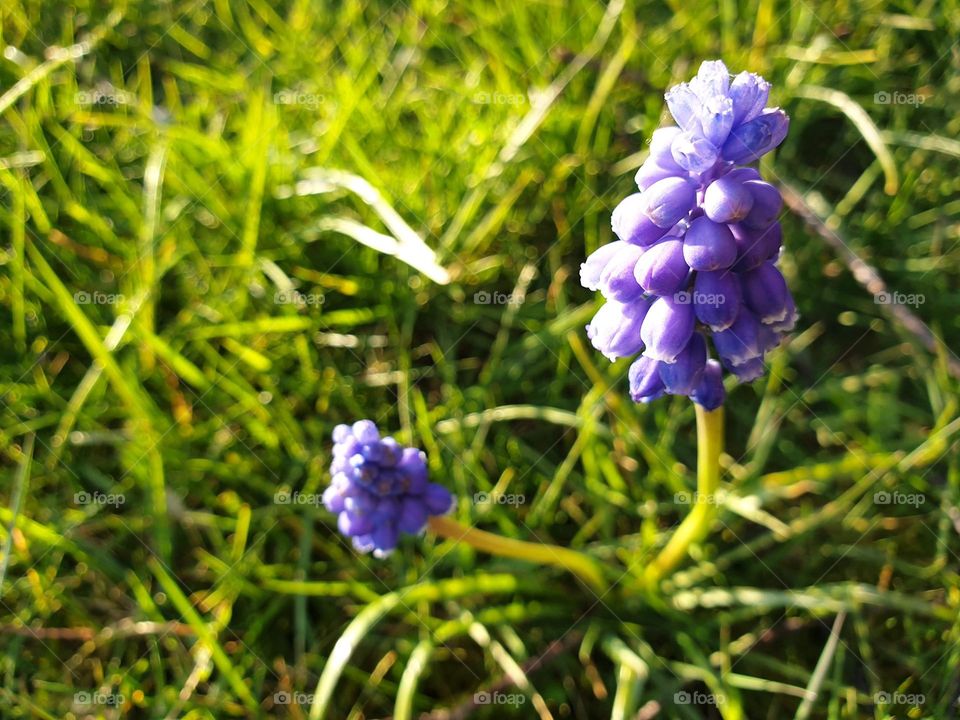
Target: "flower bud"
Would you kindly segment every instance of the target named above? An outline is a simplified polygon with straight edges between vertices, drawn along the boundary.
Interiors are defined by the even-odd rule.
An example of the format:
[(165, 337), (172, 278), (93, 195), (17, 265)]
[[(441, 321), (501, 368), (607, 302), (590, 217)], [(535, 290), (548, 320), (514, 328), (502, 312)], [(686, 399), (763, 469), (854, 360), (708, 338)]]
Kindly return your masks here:
[(735, 262), (737, 255), (737, 246), (733, 236), (727, 225), (714, 222), (707, 217), (699, 217), (692, 221), (684, 237), (684, 257), (688, 265), (694, 270), (712, 271), (730, 267)]
[(691, 399), (708, 410), (715, 410), (723, 404), (726, 395), (722, 377), (722, 368), (718, 360), (710, 359), (706, 363), (699, 384), (691, 395)]
[(662, 396), (665, 391), (663, 382), (659, 374), (659, 362), (654, 359), (644, 355), (631, 364), (628, 372), (629, 388), (630, 395), (634, 402), (649, 402)]
[(655, 296), (672, 295), (682, 289), (687, 282), (690, 270), (684, 259), (683, 243), (679, 238), (667, 237), (645, 250), (634, 267), (634, 279), (644, 291)]
[(739, 313), (741, 302), (740, 282), (736, 274), (728, 270), (698, 272), (695, 277), (693, 298), (696, 318), (716, 332), (730, 328)]
[(645, 301), (622, 303), (610, 300), (601, 307), (587, 327), (587, 335), (594, 347), (612, 361), (618, 358), (635, 354), (642, 349), (641, 328), (651, 306)]
[(733, 129), (722, 148), (722, 155), (725, 160), (737, 163), (748, 163), (756, 160), (779, 145), (786, 136), (789, 126), (789, 118), (779, 107), (764, 111), (753, 119)]
[(705, 339), (700, 333), (695, 331), (685, 347), (673, 363), (660, 363), (659, 372), (665, 388), (668, 393), (686, 395), (692, 393), (697, 387), (702, 376), (707, 358), (707, 351)]
[(681, 304), (668, 297), (659, 297), (653, 303), (644, 318), (640, 333), (642, 342), (645, 347), (645, 354), (659, 361), (673, 363), (686, 346), (694, 330), (695, 322), (693, 306), (689, 304)]
[(698, 133), (684, 132), (675, 139), (671, 148), (672, 155), (677, 164), (691, 173), (702, 173), (713, 167), (719, 156), (719, 149)]
[(744, 273), (741, 277), (744, 302), (763, 324), (769, 324), (783, 321), (788, 315), (787, 298), (789, 293), (786, 282), (783, 276), (773, 263), (767, 261), (751, 271)]
[(635, 193), (625, 198), (614, 209), (611, 220), (613, 232), (622, 240), (636, 245), (645, 246), (650, 245), (667, 233), (670, 228), (663, 228), (656, 225), (645, 213), (646, 203), (642, 193)]
[(742, 222), (746, 227), (759, 229), (768, 227), (776, 221), (782, 208), (782, 195), (776, 187), (760, 180), (752, 180), (744, 183), (743, 187), (750, 193), (752, 200), (750, 210)]
[(729, 174), (715, 180), (706, 188), (702, 205), (707, 217), (717, 223), (736, 223), (747, 217), (754, 203), (754, 197), (744, 183), (731, 178)]
[(696, 188), (687, 178), (671, 177), (658, 181), (641, 194), (644, 201), (644, 212), (656, 226), (667, 229), (671, 228), (689, 213), (696, 201)]

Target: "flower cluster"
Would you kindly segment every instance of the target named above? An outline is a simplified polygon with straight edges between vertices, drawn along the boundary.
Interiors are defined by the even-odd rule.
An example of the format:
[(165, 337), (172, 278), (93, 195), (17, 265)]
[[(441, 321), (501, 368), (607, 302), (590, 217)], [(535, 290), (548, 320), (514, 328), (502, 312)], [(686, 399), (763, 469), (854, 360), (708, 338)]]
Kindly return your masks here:
[[(761, 77), (745, 71), (732, 78), (722, 61), (704, 62), (694, 80), (673, 87), (664, 96), (678, 126), (656, 129), (650, 141), (650, 155), (635, 177), (640, 192), (626, 197), (613, 212), (612, 227), (619, 240), (597, 249), (581, 267), (580, 282), (590, 290), (599, 290), (607, 301), (586, 328), (593, 345), (611, 360), (644, 352), (629, 370), (630, 394), (636, 402), (648, 402), (666, 393), (687, 395), (710, 410), (724, 402), (721, 364), (742, 381), (751, 381), (764, 373), (764, 354), (776, 346), (797, 321), (794, 301), (776, 264), (783, 237), (778, 217), (783, 201), (777, 188), (762, 180), (758, 170), (747, 166), (780, 144), (786, 135), (790, 120), (780, 108), (764, 108), (771, 88)], [(709, 335), (719, 360), (710, 359), (705, 336)]]
[(386, 556), (396, 547), (400, 533), (416, 534), (422, 531), (430, 516), (446, 514), (453, 506), (453, 496), (444, 486), (429, 482), (424, 453), (418, 449), (402, 447), (393, 437), (381, 437), (376, 425), (371, 420), (361, 420), (351, 425), (338, 425), (333, 432), (333, 458), (330, 470), (332, 477), (331, 484), (323, 494), (324, 505), (329, 511), (338, 515), (338, 529), (352, 539), (353, 545), (360, 552), (373, 552), (376, 557)]

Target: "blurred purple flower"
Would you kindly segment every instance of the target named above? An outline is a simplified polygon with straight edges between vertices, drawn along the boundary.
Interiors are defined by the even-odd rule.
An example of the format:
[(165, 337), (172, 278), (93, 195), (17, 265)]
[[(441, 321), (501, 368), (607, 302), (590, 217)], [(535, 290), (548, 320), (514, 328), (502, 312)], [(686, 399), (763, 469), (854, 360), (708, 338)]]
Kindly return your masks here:
[(415, 448), (404, 448), (390, 436), (382, 438), (375, 424), (369, 420), (361, 420), (351, 425), (338, 425), (333, 432), (333, 459), (330, 469), (332, 480), (322, 497), (327, 510), (337, 515), (337, 525), (341, 533), (350, 538), (358, 552), (372, 552), (377, 557), (386, 557), (396, 546), (401, 533), (416, 534), (422, 531), (430, 516), (446, 514), (453, 506), (453, 496), (444, 486), (429, 482), (424, 454)]
[[(765, 370), (763, 358), (794, 326), (797, 316), (794, 300), (777, 265), (783, 232), (777, 219), (783, 203), (778, 188), (762, 180), (757, 169), (743, 166), (756, 160), (782, 143), (790, 126), (788, 117), (780, 108), (766, 108), (771, 86), (760, 76), (745, 71), (732, 77), (721, 60), (703, 62), (696, 77), (667, 91), (665, 99), (677, 126), (657, 129), (650, 139), (650, 154), (635, 176), (638, 192), (626, 197), (613, 212), (612, 227), (619, 240), (595, 251), (581, 267), (581, 283), (587, 288), (600, 291), (607, 300), (588, 327), (588, 338), (611, 360), (644, 352), (629, 368), (630, 394), (636, 402), (648, 402), (666, 393), (686, 395), (711, 410), (723, 403), (722, 367), (744, 382), (759, 378)], [(710, 359), (709, 337), (719, 360)]]

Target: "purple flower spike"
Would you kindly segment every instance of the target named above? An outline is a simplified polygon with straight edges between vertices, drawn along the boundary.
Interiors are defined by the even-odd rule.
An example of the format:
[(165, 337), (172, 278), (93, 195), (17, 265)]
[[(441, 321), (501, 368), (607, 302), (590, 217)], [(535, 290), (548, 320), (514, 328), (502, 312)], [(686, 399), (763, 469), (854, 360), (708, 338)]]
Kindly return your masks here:
[(784, 234), (778, 219), (783, 203), (778, 187), (764, 181), (756, 168), (747, 166), (782, 143), (789, 129), (789, 118), (780, 108), (765, 108), (771, 87), (762, 77), (746, 71), (732, 77), (722, 61), (705, 61), (692, 81), (671, 87), (664, 97), (677, 126), (656, 129), (650, 139), (650, 153), (634, 178), (640, 191), (624, 199), (613, 212), (612, 226), (620, 241), (594, 252), (581, 268), (581, 284), (602, 293), (607, 302), (587, 328), (592, 344), (612, 360), (644, 351), (629, 369), (631, 398), (646, 403), (666, 393), (686, 395), (711, 410), (724, 400), (723, 367), (745, 382), (759, 377), (765, 371), (764, 357), (793, 329), (798, 317), (794, 301), (777, 266)]
[(644, 319), (640, 333), (646, 355), (662, 362), (670, 363), (675, 362), (680, 354), (687, 345), (694, 331), (695, 323), (693, 305), (677, 303), (673, 298), (659, 297), (651, 306)]
[[(351, 426), (339, 425), (333, 431), (334, 442), (331, 485), (323, 492), (323, 503), (327, 510), (337, 515), (337, 530), (351, 539), (358, 552), (371, 552), (378, 557), (389, 555), (396, 547), (401, 533), (416, 534), (422, 531), (431, 515), (446, 514), (453, 506), (453, 497), (447, 489), (437, 484), (428, 482), (425, 458), (422, 452), (414, 448), (404, 448), (391, 437), (381, 438), (376, 426), (371, 420), (360, 420)], [(345, 454), (357, 447), (363, 448), (359, 453)]]
[(737, 259), (737, 245), (728, 225), (714, 222), (707, 217), (699, 217), (691, 222), (683, 241), (685, 262), (694, 270), (703, 271), (711, 271), (729, 268)]

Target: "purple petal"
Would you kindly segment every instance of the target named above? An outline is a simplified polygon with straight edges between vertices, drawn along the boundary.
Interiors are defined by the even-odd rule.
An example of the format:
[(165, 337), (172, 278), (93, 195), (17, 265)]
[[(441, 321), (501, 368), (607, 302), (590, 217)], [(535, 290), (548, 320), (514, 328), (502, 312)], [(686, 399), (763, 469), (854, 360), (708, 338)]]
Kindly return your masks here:
[(747, 227), (760, 229), (770, 227), (777, 219), (782, 207), (782, 196), (779, 190), (771, 184), (758, 180), (752, 180), (744, 183), (743, 187), (750, 193), (752, 200), (750, 211), (743, 220), (743, 224)]
[(740, 382), (751, 382), (762, 376), (765, 372), (766, 368), (762, 358), (758, 357), (737, 365), (726, 364), (726, 367), (737, 377)]
[(735, 128), (732, 132), (722, 148), (722, 155), (726, 160), (737, 163), (753, 162), (780, 144), (786, 136), (789, 126), (789, 118), (780, 108), (772, 108), (765, 111), (755, 118)]
[(729, 96), (733, 102), (734, 122), (738, 124), (752, 120), (762, 111), (767, 101), (771, 85), (758, 75), (744, 71), (737, 75), (733, 80), (729, 89)]
[(397, 526), (393, 523), (381, 525), (376, 527), (370, 534), (374, 547), (374, 553), (375, 557), (382, 558), (390, 554), (397, 547), (399, 532)]
[(754, 230), (746, 227), (741, 224), (731, 225), (731, 231), (737, 245), (737, 260), (733, 267), (736, 272), (744, 272), (752, 269), (769, 260), (774, 260), (778, 256), (782, 241), (782, 228), (778, 222), (763, 230)]
[(621, 303), (614, 301), (609, 301), (602, 306), (587, 327), (587, 335), (594, 347), (612, 361), (618, 358), (633, 355), (640, 351), (643, 346), (640, 330), (650, 307), (649, 301), (642, 300), (629, 303)]
[(629, 302), (638, 298), (643, 294), (643, 290), (638, 283), (634, 276), (634, 270), (644, 251), (641, 247), (621, 242), (622, 246), (606, 265), (600, 279), (599, 286), (601, 292), (606, 299), (622, 302)]
[(733, 106), (731, 100), (724, 96), (716, 96), (705, 101), (700, 113), (700, 119), (704, 137), (715, 147), (721, 147), (726, 140), (733, 126), (734, 120)]
[(341, 533), (346, 536), (362, 535), (370, 532), (373, 526), (370, 517), (365, 515), (358, 515), (345, 510), (338, 515), (338, 528)]
[(429, 514), (426, 506), (422, 499), (414, 497), (408, 497), (403, 500), (398, 518), (398, 527), (401, 532), (412, 534), (417, 534), (423, 529), (428, 519)]
[(760, 357), (759, 337), (760, 322), (746, 307), (741, 306), (740, 312), (731, 327), (723, 331), (714, 333), (713, 340), (718, 353), (725, 362), (732, 366), (740, 365), (756, 358)]
[(702, 103), (707, 103), (710, 99), (718, 97), (726, 97), (730, 84), (730, 72), (721, 60), (703, 61), (696, 76), (690, 83), (690, 87)]
[(697, 132), (684, 132), (675, 139), (671, 148), (672, 156), (677, 163), (686, 170), (693, 173), (702, 173), (713, 167), (719, 156), (719, 149)]
[(689, 85), (685, 83), (681, 83), (667, 90), (665, 97), (668, 107), (677, 124), (685, 131), (699, 131), (698, 115), (701, 102)]
[(673, 142), (682, 132), (681, 128), (673, 126), (656, 129), (650, 138), (650, 150), (647, 162), (651, 162), (662, 168), (674, 171), (674, 174), (681, 174), (683, 170), (672, 157), (671, 148)]
[(637, 245), (646, 246), (651, 244), (667, 233), (670, 228), (662, 228), (658, 226), (645, 214), (646, 202), (642, 193), (635, 193), (624, 198), (613, 211), (611, 221), (613, 231), (622, 240)]
[(763, 324), (782, 322), (788, 315), (787, 298), (789, 293), (785, 279), (773, 263), (767, 262), (741, 276), (744, 301)]
[(640, 332), (642, 344), (646, 346), (645, 354), (659, 361), (669, 363), (674, 362), (686, 346), (693, 334), (695, 321), (692, 304), (682, 304), (669, 297), (660, 297), (652, 304), (643, 321)]
[(453, 505), (453, 496), (447, 488), (441, 485), (434, 483), (430, 483), (424, 493), (423, 498), (427, 511), (432, 515), (443, 515), (450, 511)]
[(600, 280), (607, 265), (614, 256), (628, 244), (621, 241), (615, 241), (602, 246), (594, 251), (580, 267), (580, 282), (583, 287), (595, 291), (600, 290)]
[(333, 442), (337, 444), (343, 443), (352, 436), (350, 425), (342, 424), (338, 424), (334, 429), (332, 435)]
[(706, 188), (702, 205), (707, 217), (717, 223), (736, 223), (747, 217), (754, 203), (754, 196), (744, 184), (731, 177), (732, 173), (715, 180)]
[(664, 385), (659, 373), (659, 361), (646, 356), (642, 356), (630, 365), (628, 373), (630, 395), (634, 402), (641, 403), (647, 403), (662, 396), (665, 391)]
[(692, 221), (684, 237), (684, 256), (687, 263), (693, 270), (713, 271), (730, 267), (735, 262), (737, 255), (737, 246), (734, 238), (727, 225), (714, 222), (706, 217), (700, 217)]
[(702, 376), (707, 358), (707, 351), (705, 339), (700, 333), (695, 332), (674, 363), (659, 363), (659, 373), (667, 392), (673, 394), (687, 395), (693, 392), (699, 383)]
[(696, 201), (696, 187), (688, 179), (679, 177), (671, 177), (658, 181), (641, 194), (645, 202), (644, 214), (658, 226), (665, 229), (671, 228), (689, 213)]
[(729, 270), (698, 272), (695, 279), (693, 297), (695, 313), (698, 320), (715, 331), (721, 331), (730, 327), (739, 313), (741, 302), (740, 282), (736, 274)]
[(647, 249), (635, 265), (635, 281), (648, 293), (659, 296), (675, 294), (686, 285), (690, 270), (684, 259), (683, 242), (677, 238), (667, 237)]
[(352, 428), (352, 432), (355, 438), (362, 444), (369, 444), (376, 443), (380, 438), (376, 425), (370, 420), (361, 420), (354, 423)]
[(725, 397), (725, 391), (722, 379), (722, 368), (718, 360), (710, 359), (706, 363), (699, 385), (691, 395), (692, 400), (708, 410), (714, 410), (723, 404)]
[(641, 166), (638, 170), (634, 179), (640, 191), (645, 191), (652, 185), (661, 180), (677, 176), (679, 172), (684, 174), (687, 172), (681, 168), (673, 161), (671, 156), (670, 163), (678, 169), (668, 168), (660, 165), (648, 158)]

